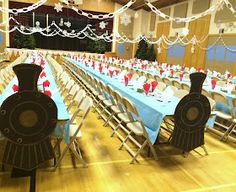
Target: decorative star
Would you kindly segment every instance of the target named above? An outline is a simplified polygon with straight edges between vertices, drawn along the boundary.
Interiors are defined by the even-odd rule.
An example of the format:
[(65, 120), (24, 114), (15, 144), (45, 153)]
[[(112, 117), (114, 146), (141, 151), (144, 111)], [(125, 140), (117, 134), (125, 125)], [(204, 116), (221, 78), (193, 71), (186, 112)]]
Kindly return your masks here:
[(55, 5), (54, 9), (58, 12), (62, 12), (63, 5), (60, 3), (55, 3)]
[(109, 23), (103, 21), (99, 23), (99, 28), (104, 29), (105, 29), (107, 24)]
[(129, 15), (125, 13), (126, 14), (122, 14), (120, 17), (120, 23), (126, 26), (130, 24), (131, 22), (131, 15)]

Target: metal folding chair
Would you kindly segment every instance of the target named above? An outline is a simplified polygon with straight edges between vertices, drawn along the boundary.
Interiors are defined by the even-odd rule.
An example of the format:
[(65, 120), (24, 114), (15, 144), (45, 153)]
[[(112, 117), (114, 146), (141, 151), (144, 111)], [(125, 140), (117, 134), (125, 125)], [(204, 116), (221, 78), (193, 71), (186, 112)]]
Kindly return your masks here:
[(55, 167), (54, 166), (55, 171), (56, 169), (60, 164), (62, 160), (65, 156), (68, 150), (71, 150), (72, 154), (79, 160), (83, 163), (84, 167), (87, 165), (82, 156), (82, 154), (79, 147), (79, 143), (78, 138), (81, 136), (80, 131), (82, 127), (83, 126), (87, 116), (93, 103), (92, 99), (90, 97), (86, 96), (79, 107), (79, 111), (84, 114), (80, 117), (80, 121), (78, 124), (74, 125), (70, 125), (70, 140), (68, 144), (66, 146), (61, 155), (57, 161)]

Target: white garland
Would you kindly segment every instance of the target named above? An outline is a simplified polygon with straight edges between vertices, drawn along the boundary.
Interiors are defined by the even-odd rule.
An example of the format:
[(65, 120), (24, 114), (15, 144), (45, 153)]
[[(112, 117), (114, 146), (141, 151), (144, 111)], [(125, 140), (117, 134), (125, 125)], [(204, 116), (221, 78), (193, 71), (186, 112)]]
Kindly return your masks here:
[(119, 9), (111, 13), (105, 14), (101, 14), (95, 15), (91, 13), (88, 13), (84, 11), (73, 6), (68, 5), (70, 6), (69, 7), (73, 10), (78, 14), (86, 17), (90, 19), (97, 19), (101, 20), (113, 18), (115, 15), (120, 14), (124, 12), (136, 2), (136, 0), (130, 0), (128, 3)]
[[(119, 33), (109, 34), (105, 33), (101, 35), (98, 35), (91, 29), (92, 25), (88, 24), (85, 28), (79, 31), (76, 31), (75, 29), (70, 32), (67, 31), (62, 29), (53, 21), (50, 25), (45, 28), (35, 27), (27, 27), (20, 24), (16, 19), (11, 16), (10, 15), (8, 22), (8, 24), (11, 20), (15, 22), (15, 24), (13, 28), (9, 30), (4, 30), (0, 29), (1, 32), (12, 32), (16, 30), (25, 35), (30, 35), (35, 33), (39, 33), (43, 35), (44, 36), (50, 37), (58, 35), (62, 37), (75, 38), (81, 39), (88, 38), (89, 38), (95, 41), (99, 40), (103, 40), (107, 42), (128, 43), (137, 43), (142, 40), (144, 40), (150, 44), (155, 44), (159, 45), (159, 48), (163, 47), (166, 49), (170, 48), (169, 47), (165, 48), (165, 44), (169, 46), (173, 46), (174, 44), (178, 44), (178, 43), (184, 46), (191, 44), (194, 46), (196, 45), (197, 46), (201, 49), (206, 51), (210, 49), (215, 46), (218, 41), (221, 40), (226, 49), (233, 52), (236, 52), (236, 50), (230, 49), (225, 43), (221, 33), (220, 35), (215, 42), (211, 46), (207, 48), (203, 48), (201, 45), (202, 41), (202, 39), (198, 40), (195, 35), (189, 40), (188, 40), (186, 36), (182, 37), (178, 35), (175, 40), (171, 41), (169, 38), (164, 35), (163, 35), (158, 39), (154, 41), (149, 40), (146, 36), (142, 35), (140, 35), (133, 39), (129, 39), (126, 35), (122, 35), (122, 37)], [(7, 23), (6, 22), (6, 21), (2, 23), (1, 24)], [(205, 36), (204, 39), (206, 39)]]
[(0, 11), (2, 12), (6, 12), (16, 15), (20, 13), (26, 13), (38, 8), (39, 7), (44, 4), (47, 0), (39, 0), (39, 1), (27, 7), (16, 9), (11, 9), (4, 7), (0, 7)]

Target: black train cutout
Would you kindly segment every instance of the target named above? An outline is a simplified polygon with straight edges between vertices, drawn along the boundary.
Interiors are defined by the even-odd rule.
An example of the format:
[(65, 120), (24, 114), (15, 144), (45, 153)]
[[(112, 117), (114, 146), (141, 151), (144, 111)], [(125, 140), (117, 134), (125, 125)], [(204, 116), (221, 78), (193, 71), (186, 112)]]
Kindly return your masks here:
[(206, 77), (206, 74), (198, 72), (199, 73), (194, 73), (190, 75), (191, 84), (191, 88), (189, 94), (182, 98), (175, 109), (174, 118), (175, 125), (171, 140), (171, 144), (176, 147), (181, 149), (185, 152), (188, 152), (200, 146), (204, 146), (204, 133), (205, 125), (209, 118), (211, 110), (209, 101), (206, 96), (201, 94), (202, 88), (203, 83)]
[(57, 107), (54, 101), (46, 95), (38, 91), (37, 84), (39, 76), (42, 70), (40, 66), (29, 64), (19, 64), (19, 65), (12, 67), (18, 79), (19, 85), (19, 91), (6, 99), (2, 104), (0, 110), (0, 123), (1, 121), (0, 129), (1, 133), (7, 138), (7, 141), (2, 162), (5, 164), (11, 165), (15, 168), (23, 170), (33, 170), (40, 164), (54, 157), (54, 154), (52, 146), (48, 137), (51, 134), (55, 127), (57, 122)]

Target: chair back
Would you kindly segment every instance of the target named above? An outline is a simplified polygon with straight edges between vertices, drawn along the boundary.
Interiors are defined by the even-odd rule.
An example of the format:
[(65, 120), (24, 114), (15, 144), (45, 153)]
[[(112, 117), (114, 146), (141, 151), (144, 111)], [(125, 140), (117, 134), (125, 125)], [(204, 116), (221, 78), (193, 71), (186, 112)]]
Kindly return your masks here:
[(233, 106), (231, 111), (233, 118), (236, 118), (236, 110), (235, 112), (236, 106), (236, 98), (233, 98), (232, 100), (232, 104)]
[(93, 101), (91, 97), (87, 96), (83, 99), (83, 100), (79, 107), (80, 111), (83, 111), (84, 115), (88, 113), (89, 109), (92, 107), (93, 103)]
[(207, 97), (209, 101), (211, 109), (211, 112), (214, 108), (216, 103), (216, 101), (210, 97)]
[(166, 87), (166, 84), (163, 82), (159, 81), (157, 87), (156, 88), (161, 91), (164, 91)]
[(179, 90), (178, 90), (174, 92), (174, 96), (180, 99), (181, 99), (188, 94), (190, 94), (188, 93), (190, 92), (185, 90), (181, 89)]
[(167, 85), (171, 85), (172, 84), (170, 80), (167, 78), (162, 78), (162, 81)]
[(208, 97), (212, 98), (211, 97), (210, 91), (209, 93), (206, 89), (202, 89), (202, 92), (201, 93), (207, 97)]
[(227, 98), (223, 95), (219, 93), (215, 92), (212, 92), (212, 98), (217, 102), (222, 103), (228, 106), (229, 104)]
[(181, 83), (177, 82), (179, 81), (173, 80), (172, 83), (172, 85), (179, 89), (181, 89)]
[(181, 86), (181, 88), (187, 91), (190, 91), (190, 86), (188, 84), (182, 83)]

